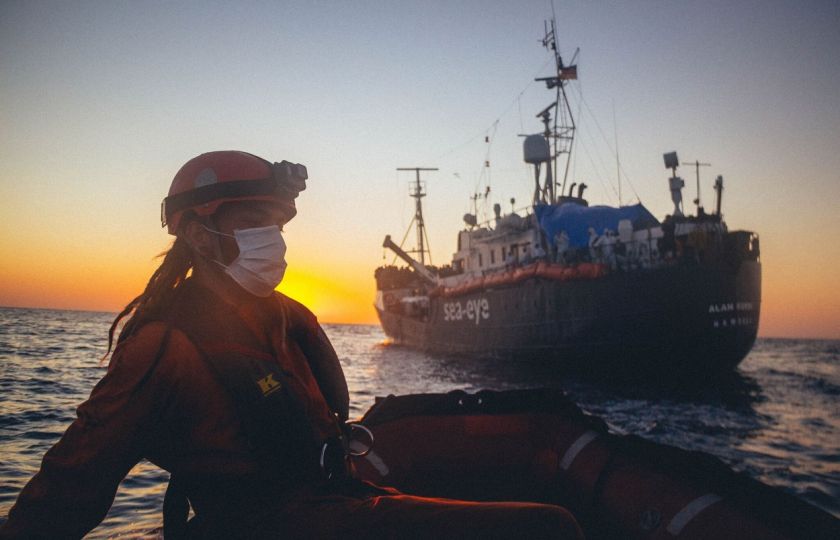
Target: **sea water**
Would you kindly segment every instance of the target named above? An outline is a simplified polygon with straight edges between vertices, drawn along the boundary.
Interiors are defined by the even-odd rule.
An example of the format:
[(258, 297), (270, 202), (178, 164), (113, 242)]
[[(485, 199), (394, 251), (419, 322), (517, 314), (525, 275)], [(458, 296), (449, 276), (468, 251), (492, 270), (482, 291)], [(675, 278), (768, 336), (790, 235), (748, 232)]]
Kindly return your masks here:
[[(662, 443), (713, 454), (737, 470), (793, 494), (840, 517), (840, 342), (790, 339), (759, 339), (751, 353), (732, 375), (688, 385), (659, 380), (627, 382), (587, 379), (558, 373), (555, 366), (508, 360), (435, 356), (388, 344), (378, 325), (324, 325), (343, 365), (351, 395), (351, 416), (361, 416), (378, 395), (504, 389), (550, 386), (561, 388), (587, 412), (602, 417), (616, 433), (632, 433)], [(76, 406), (84, 400), (106, 369), (100, 361), (106, 349), (106, 334), (114, 314), (68, 311), (0, 308), (0, 523), (4, 521), (21, 488), (38, 469), (42, 457), (74, 419)], [(169, 474), (144, 461), (135, 466), (122, 483), (106, 519), (88, 537), (136, 537), (161, 526), (160, 508)]]

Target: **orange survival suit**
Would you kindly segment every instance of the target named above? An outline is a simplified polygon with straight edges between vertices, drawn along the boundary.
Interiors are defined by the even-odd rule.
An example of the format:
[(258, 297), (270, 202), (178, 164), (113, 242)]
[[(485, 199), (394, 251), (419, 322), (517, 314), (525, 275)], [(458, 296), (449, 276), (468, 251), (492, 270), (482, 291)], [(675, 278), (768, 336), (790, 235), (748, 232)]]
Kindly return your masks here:
[[(40, 470), (23, 489), (0, 532), (0, 538), (81, 538), (105, 517), (121, 480), (143, 457), (170, 472), (189, 499), (196, 515), (189, 530), (190, 536), (228, 538), (323, 537), (411, 537), (516, 536), (576, 538), (581, 535), (574, 519), (560, 507), (523, 503), (475, 503), (386, 494), (372, 487), (336, 488), (324, 479), (318, 460), (321, 442), (337, 434), (336, 414), (345, 420), (348, 413), (348, 391), (337, 357), (314, 316), (305, 307), (278, 293), (267, 298), (250, 297), (234, 307), (190, 278), (182, 285), (165, 321), (150, 321), (118, 343), (106, 374), (78, 410), (78, 417), (44, 458)], [(255, 387), (274, 396), (281, 394), (288, 408), (289, 423), (268, 426), (268, 419), (246, 417), (242, 399), (223, 381), (218, 362), (237, 362), (246, 359), (250, 370), (261, 362), (277, 362), (281, 371)]]

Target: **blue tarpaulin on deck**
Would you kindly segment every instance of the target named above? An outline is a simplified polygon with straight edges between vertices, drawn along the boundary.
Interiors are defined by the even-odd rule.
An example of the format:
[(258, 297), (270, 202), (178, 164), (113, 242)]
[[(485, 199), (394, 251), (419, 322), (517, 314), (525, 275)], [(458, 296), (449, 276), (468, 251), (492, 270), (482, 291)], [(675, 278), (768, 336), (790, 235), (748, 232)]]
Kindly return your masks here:
[(609, 229), (615, 232), (618, 230), (618, 222), (625, 219), (630, 220), (635, 230), (659, 225), (659, 221), (641, 204), (616, 208), (607, 206), (584, 206), (574, 203), (565, 203), (558, 205), (550, 205), (544, 204), (535, 206), (535, 212), (537, 219), (547, 238), (552, 242), (556, 234), (565, 231), (569, 238), (570, 247), (583, 247), (588, 246), (589, 236), (588, 230), (591, 226), (598, 235), (603, 234), (605, 229)]

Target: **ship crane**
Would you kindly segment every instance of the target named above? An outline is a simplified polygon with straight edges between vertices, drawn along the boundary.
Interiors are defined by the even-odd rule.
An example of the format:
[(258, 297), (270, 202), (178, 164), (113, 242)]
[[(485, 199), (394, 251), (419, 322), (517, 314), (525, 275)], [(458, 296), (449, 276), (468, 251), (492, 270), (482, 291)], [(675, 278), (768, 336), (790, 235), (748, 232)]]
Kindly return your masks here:
[(383, 247), (390, 249), (399, 257), (412, 267), (419, 276), (433, 285), (438, 285), (438, 277), (422, 264), (414, 259), (392, 241), (390, 235), (386, 235), (385, 239), (383, 242)]
[(415, 171), (415, 181), (412, 186), (411, 197), (416, 199), (415, 215), (406, 233), (410, 232), (412, 224), (416, 225), (417, 245), (415, 252), (419, 254), (420, 261), (416, 260), (392, 241), (390, 235), (387, 235), (383, 243), (383, 247), (390, 249), (399, 257), (412, 267), (421, 278), (436, 286), (439, 278), (425, 266), (425, 256), (427, 252), (431, 263), (431, 253), (428, 247), (429, 242), (426, 232), (422, 209), (422, 199), (426, 194), (423, 189), (423, 185), (420, 180), (420, 171), (437, 171), (437, 168), (421, 167), (397, 168), (398, 171)]

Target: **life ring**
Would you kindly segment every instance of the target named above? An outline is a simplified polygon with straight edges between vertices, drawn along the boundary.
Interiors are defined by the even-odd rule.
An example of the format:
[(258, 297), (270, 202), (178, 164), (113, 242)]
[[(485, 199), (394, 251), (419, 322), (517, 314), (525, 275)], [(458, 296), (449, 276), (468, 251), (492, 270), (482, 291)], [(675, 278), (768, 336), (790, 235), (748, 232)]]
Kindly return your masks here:
[(389, 293), (385, 293), (384, 297), (384, 301), (385, 305), (392, 305), (396, 302), (395, 301), (393, 294)]

